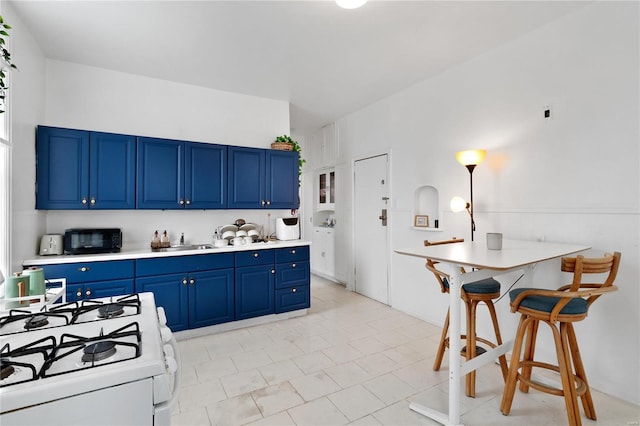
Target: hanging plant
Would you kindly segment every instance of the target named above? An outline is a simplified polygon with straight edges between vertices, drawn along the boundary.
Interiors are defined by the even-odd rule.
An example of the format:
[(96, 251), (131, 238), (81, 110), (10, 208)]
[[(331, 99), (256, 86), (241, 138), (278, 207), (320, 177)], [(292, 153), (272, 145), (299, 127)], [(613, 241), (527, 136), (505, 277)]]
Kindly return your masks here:
[(9, 24), (5, 23), (3, 18), (0, 14), (0, 46), (2, 63), (0, 67), (0, 114), (5, 112), (4, 108), (5, 104), (6, 92), (8, 88), (6, 80), (9, 72), (12, 69), (17, 69), (16, 65), (11, 62), (11, 54), (7, 49), (5, 38), (9, 36), (8, 30), (12, 28)]

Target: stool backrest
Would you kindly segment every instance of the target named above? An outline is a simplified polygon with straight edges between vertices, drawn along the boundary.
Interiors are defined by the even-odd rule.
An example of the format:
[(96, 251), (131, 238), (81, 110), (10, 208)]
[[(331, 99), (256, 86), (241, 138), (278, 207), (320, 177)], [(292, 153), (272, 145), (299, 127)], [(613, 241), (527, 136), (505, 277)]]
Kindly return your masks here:
[[(571, 291), (577, 291), (582, 288), (604, 288), (612, 286), (617, 274), (620, 262), (621, 252), (615, 252), (612, 254), (607, 252), (602, 258), (586, 258), (581, 255), (574, 257), (566, 257), (561, 259), (561, 270), (565, 272), (573, 273), (573, 279), (571, 284), (563, 287), (560, 289)], [(598, 283), (584, 282), (584, 274), (608, 274), (602, 283)], [(587, 298), (589, 307), (602, 293), (592, 295)]]
[[(441, 293), (449, 293), (449, 285), (448, 280), (450, 275), (440, 270), (435, 267), (438, 262), (428, 257), (426, 261), (425, 267), (432, 272), (439, 283), (441, 288)], [(449, 240), (434, 241), (424, 240), (424, 245), (427, 246), (439, 245), (457, 243), (464, 242), (464, 239), (455, 237)], [(464, 269), (461, 268), (463, 273)]]

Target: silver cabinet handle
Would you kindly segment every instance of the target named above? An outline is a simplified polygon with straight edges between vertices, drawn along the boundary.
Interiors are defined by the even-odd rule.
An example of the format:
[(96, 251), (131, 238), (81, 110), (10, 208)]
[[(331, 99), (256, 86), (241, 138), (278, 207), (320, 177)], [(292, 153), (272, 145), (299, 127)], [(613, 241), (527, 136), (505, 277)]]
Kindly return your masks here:
[(79, 270), (77, 271), (82, 272), (86, 272), (90, 270), (90, 268), (85, 266), (83, 266), (77, 269)]
[(195, 281), (193, 278), (189, 280), (189, 284), (192, 285), (196, 284), (195, 283)]
[(292, 292), (294, 293), (298, 290), (296, 288), (292, 288)]
[(259, 252), (258, 254), (257, 252), (253, 254), (254, 258), (258, 258), (259, 256)]
[(183, 199), (180, 199), (179, 202), (180, 205), (184, 205), (185, 203)]
[(296, 252), (295, 248), (294, 250), (293, 248), (290, 252), (291, 254), (295, 254)]
[(292, 268), (296, 268), (296, 264), (294, 262), (292, 265)]
[(186, 286), (188, 283), (187, 279), (185, 278), (183, 278), (182, 283), (182, 284)]
[(90, 297), (92, 293), (91, 289), (89, 288), (88, 287), (85, 293), (87, 297)]
[(276, 272), (275, 269), (272, 269), (271, 272), (273, 274), (277, 273)]
[(270, 200), (267, 200), (266, 203), (267, 205), (271, 205), (271, 204)]
[(186, 205), (190, 205), (191, 204), (191, 200), (187, 199), (186, 201)]
[(81, 289), (78, 289), (76, 293), (77, 298), (80, 299), (82, 297), (82, 293)]
[(95, 197), (91, 197), (90, 203), (92, 204), (90, 205), (94, 205), (96, 204), (96, 200)]
[(265, 206), (266, 202), (265, 200), (261, 200), (261, 205), (264, 206)]
[(83, 205), (86, 205), (87, 204), (87, 200), (86, 197), (83, 197), (81, 201)]

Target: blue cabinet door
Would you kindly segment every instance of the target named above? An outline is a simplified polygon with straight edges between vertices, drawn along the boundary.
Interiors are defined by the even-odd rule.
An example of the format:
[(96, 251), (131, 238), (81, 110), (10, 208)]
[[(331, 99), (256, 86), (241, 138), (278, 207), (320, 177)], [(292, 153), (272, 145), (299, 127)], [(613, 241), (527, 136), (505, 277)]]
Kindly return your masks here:
[(269, 203), (269, 208), (276, 209), (297, 209), (299, 206), (299, 178), (298, 153), (293, 151), (286, 151), (268, 150), (266, 160), (266, 198)]
[(167, 319), (167, 324), (172, 331), (176, 331), (183, 330), (188, 328), (188, 279), (187, 274), (171, 274), (169, 275), (139, 278), (136, 279), (136, 289), (140, 292), (153, 292), (157, 306), (163, 306)]
[(222, 209), (227, 207), (227, 146), (201, 143), (185, 143), (185, 207), (201, 209)]
[(234, 288), (234, 269), (222, 269), (209, 271), (193, 273), (189, 273), (189, 327), (191, 328), (207, 326), (226, 322), (233, 321), (235, 317)]
[(137, 166), (136, 170), (137, 180), (137, 209), (176, 209), (183, 208), (184, 202), (184, 185), (183, 181), (184, 175), (184, 143), (171, 140), (140, 137), (137, 143)]
[(271, 314), (275, 313), (275, 271), (272, 265), (261, 265), (259, 266), (236, 268), (235, 287), (236, 318), (237, 320)]
[(135, 208), (135, 176), (136, 140), (133, 136), (40, 126), (37, 132), (37, 185), (36, 208), (41, 209), (122, 209)]
[(281, 313), (296, 310), (308, 308), (310, 307), (310, 288), (307, 284), (306, 286), (296, 287), (292, 287), (276, 290), (276, 313)]
[(228, 164), (229, 170), (228, 177), (228, 207), (233, 208), (252, 209), (263, 208), (266, 202), (265, 189), (264, 183), (266, 170), (266, 153), (263, 149), (239, 147), (228, 147)]
[(94, 132), (90, 132), (90, 176), (89, 207), (95, 209), (135, 209), (135, 201), (136, 138), (133, 136)]
[(89, 197), (89, 132), (85, 131), (51, 127), (39, 126), (37, 130), (36, 149), (37, 156), (36, 163), (36, 209), (87, 209)]

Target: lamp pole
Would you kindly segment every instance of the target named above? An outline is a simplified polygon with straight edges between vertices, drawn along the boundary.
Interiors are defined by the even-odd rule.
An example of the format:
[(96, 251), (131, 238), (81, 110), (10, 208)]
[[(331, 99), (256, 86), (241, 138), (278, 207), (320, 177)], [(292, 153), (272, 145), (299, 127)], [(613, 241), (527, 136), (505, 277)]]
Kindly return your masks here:
[(471, 241), (474, 241), (474, 234), (475, 228), (474, 215), (473, 208), (474, 210), (473, 191), (473, 172), (477, 164), (467, 164), (466, 167), (470, 174), (470, 206), (469, 210), (471, 221)]

